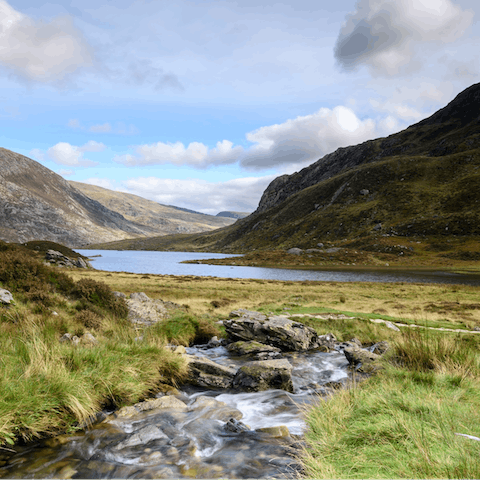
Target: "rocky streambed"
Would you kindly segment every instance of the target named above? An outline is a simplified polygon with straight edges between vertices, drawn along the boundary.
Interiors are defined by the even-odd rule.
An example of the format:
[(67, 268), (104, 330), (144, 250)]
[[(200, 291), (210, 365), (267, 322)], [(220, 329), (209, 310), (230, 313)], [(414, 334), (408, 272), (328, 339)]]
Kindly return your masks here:
[[(369, 349), (363, 349), (356, 341), (340, 343), (331, 335), (320, 336), (312, 329), (282, 316), (267, 317), (258, 313), (241, 310), (233, 313), (225, 323), (228, 342), (213, 339), (206, 345), (177, 350), (189, 360), (189, 383), (180, 391), (164, 394), (115, 412), (103, 412), (95, 424), (74, 435), (63, 435), (31, 445), (15, 447), (15, 452), (0, 452), (0, 477), (19, 478), (296, 478), (301, 468), (296, 457), (302, 447), (302, 436), (305, 427), (301, 410), (309, 403), (326, 400), (337, 389), (348, 383), (353, 371), (373, 370), (378, 356)], [(386, 345), (375, 346), (381, 354)]]

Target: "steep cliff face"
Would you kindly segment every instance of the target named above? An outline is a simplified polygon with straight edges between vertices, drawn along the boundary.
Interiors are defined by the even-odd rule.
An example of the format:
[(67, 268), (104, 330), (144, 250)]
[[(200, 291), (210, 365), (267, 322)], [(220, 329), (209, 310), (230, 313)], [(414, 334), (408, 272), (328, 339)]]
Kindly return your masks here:
[(462, 92), (444, 108), (438, 111), (428, 118), (396, 134), (357, 145), (339, 149), (332, 153), (325, 156), (313, 164), (294, 174), (281, 176), (272, 181), (263, 194), (258, 207), (255, 213), (261, 213), (281, 203), (291, 196), (304, 189), (319, 183), (347, 170), (388, 157), (399, 155), (406, 156), (413, 156), (424, 155), (436, 157), (456, 153), (480, 146), (480, 83), (472, 86)]

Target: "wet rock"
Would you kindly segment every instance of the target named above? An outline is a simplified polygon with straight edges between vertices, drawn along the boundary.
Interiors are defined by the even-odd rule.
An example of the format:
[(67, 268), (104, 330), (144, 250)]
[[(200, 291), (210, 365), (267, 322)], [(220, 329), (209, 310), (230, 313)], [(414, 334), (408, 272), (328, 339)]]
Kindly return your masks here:
[(344, 353), (346, 358), (352, 367), (355, 367), (356, 370), (363, 373), (372, 373), (380, 368), (378, 361), (380, 356), (367, 350), (361, 348), (355, 345), (355, 346), (345, 348)]
[(133, 406), (125, 406), (127, 407), (123, 407), (116, 412), (115, 411), (115, 415), (118, 419), (119, 418), (129, 417), (133, 415), (136, 415), (140, 412)]
[(254, 356), (258, 359), (266, 359), (278, 356), (281, 351), (279, 348), (267, 345), (254, 341), (244, 342), (246, 341), (238, 341), (233, 343), (232, 343), (227, 346), (228, 351), (235, 355), (241, 356), (246, 355)]
[(290, 433), (288, 427), (284, 425), (279, 425), (281, 426), (277, 426), (269, 427), (259, 428), (255, 430), (256, 432), (265, 433), (270, 435), (276, 438), (286, 437), (290, 436)]
[(144, 445), (154, 440), (163, 439), (169, 439), (159, 428), (154, 425), (149, 425), (140, 430), (136, 433), (132, 435), (127, 439), (114, 447), (114, 450), (118, 450), (139, 445)]
[(250, 362), (242, 366), (237, 372), (233, 381), (232, 386), (237, 389), (248, 392), (269, 390), (270, 389), (282, 389), (293, 393), (293, 386), (291, 373), (292, 367), (290, 363), (285, 359), (280, 360), (271, 360)]
[(284, 351), (299, 351), (311, 349), (317, 347), (318, 336), (315, 330), (301, 323), (293, 321), (284, 316), (272, 316), (267, 318), (263, 315), (261, 315), (256, 312), (252, 316), (249, 312), (245, 312), (240, 318), (232, 318), (224, 322), (225, 329), (230, 341), (235, 341), (242, 340), (249, 341), (254, 340), (263, 344), (270, 345), (279, 348)]
[(188, 374), (189, 382), (194, 385), (210, 388), (220, 388), (225, 389), (230, 388), (236, 372), (234, 369), (220, 365), (204, 357), (198, 357), (190, 355), (185, 355), (185, 357), (189, 363), (188, 364), (189, 373)]
[(226, 421), (231, 418), (238, 420), (242, 418), (243, 414), (235, 408), (230, 406), (226, 403), (215, 399), (215, 398), (207, 396), (198, 396), (195, 400), (189, 407), (189, 411), (197, 413), (196, 419), (203, 421), (211, 419), (214, 419), (222, 421)]
[(326, 352), (330, 352), (334, 350), (337, 344), (337, 340), (335, 336), (331, 333), (327, 333), (329, 334), (318, 336), (317, 341), (317, 348), (322, 351)]
[(10, 305), (14, 301), (13, 299), (13, 295), (8, 290), (4, 289), (0, 289), (0, 304), (6, 305)]
[(222, 345), (222, 343), (218, 338), (217, 336), (213, 336), (208, 342), (206, 346), (208, 348), (215, 348)]
[(234, 418), (230, 418), (223, 427), (223, 428), (226, 432), (235, 433), (239, 433), (247, 431), (250, 431), (250, 427), (242, 422)]

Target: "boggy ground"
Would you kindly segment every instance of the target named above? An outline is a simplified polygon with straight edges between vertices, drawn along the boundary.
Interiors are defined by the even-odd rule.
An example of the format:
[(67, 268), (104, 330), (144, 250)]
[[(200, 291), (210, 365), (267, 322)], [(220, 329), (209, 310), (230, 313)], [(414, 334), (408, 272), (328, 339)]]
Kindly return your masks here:
[[(17, 304), (0, 312), (0, 345), (2, 353), (0, 385), (0, 448), (7, 448), (16, 442), (73, 430), (90, 415), (107, 405), (111, 408), (131, 404), (148, 397), (157, 391), (180, 384), (186, 370), (180, 359), (165, 348), (166, 343), (191, 344), (222, 333), (214, 321), (226, 318), (231, 310), (242, 308), (267, 312), (296, 314), (295, 319), (313, 327), (321, 334), (332, 332), (341, 341), (356, 337), (365, 345), (382, 340), (390, 341), (391, 349), (383, 359), (383, 370), (357, 387), (341, 392), (326, 402), (322, 401), (307, 412), (307, 448), (302, 457), (306, 476), (318, 478), (480, 478), (479, 442), (456, 433), (480, 437), (480, 335), (473, 334), (480, 325), (480, 287), (442, 285), (312, 282), (283, 282), (260, 280), (237, 280), (188, 276), (182, 277), (112, 273), (90, 270), (70, 270), (63, 272), (44, 266), (12, 247), (1, 245), (0, 287), (11, 290)], [(172, 319), (146, 328), (132, 325), (125, 318), (125, 312), (111, 296), (112, 289), (128, 293), (143, 291), (150, 297), (183, 305)], [(472, 333), (459, 333), (402, 327), (399, 332), (369, 320), (376, 318), (409, 324), (467, 330)], [(96, 336), (98, 344), (78, 347), (58, 341), (64, 332), (81, 335), (89, 331)], [(350, 319), (335, 315), (318, 318), (310, 315), (329, 312), (345, 313)], [(143, 334), (143, 343), (134, 339)]]

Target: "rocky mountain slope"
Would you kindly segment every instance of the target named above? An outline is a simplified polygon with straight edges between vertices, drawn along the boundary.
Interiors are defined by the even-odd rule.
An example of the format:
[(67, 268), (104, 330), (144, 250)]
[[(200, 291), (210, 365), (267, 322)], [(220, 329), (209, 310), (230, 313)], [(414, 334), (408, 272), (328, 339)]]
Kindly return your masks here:
[[(143, 248), (236, 252), (244, 252), (253, 249), (269, 249), (297, 247), (311, 248), (322, 242), (349, 239), (361, 245), (361, 238), (387, 236), (430, 237), (464, 237), (480, 235), (480, 84), (475, 84), (459, 94), (453, 101), (430, 117), (396, 134), (337, 150), (297, 173), (278, 177), (266, 189), (255, 213), (220, 231), (202, 234), (149, 239)], [(133, 248), (133, 243), (123, 242), (122, 248)]]
[(70, 181), (70, 185), (79, 190), (89, 197), (97, 201), (107, 208), (120, 214), (128, 220), (155, 230), (156, 234), (193, 233), (207, 231), (233, 224), (235, 219), (217, 217), (172, 206), (163, 205), (136, 195), (115, 191), (92, 185), (78, 182)]
[[(146, 224), (126, 218), (120, 213), (91, 198), (70, 184), (60, 176), (31, 159), (6, 149), (0, 148), (0, 239), (11, 242), (25, 242), (36, 239), (53, 241), (73, 247), (81, 246), (88, 243), (110, 241), (127, 238), (150, 236), (168, 232), (162, 231), (162, 225)], [(198, 223), (193, 231), (206, 230)], [(212, 216), (214, 226), (219, 225), (219, 220)], [(233, 222), (225, 218), (223, 225)]]

